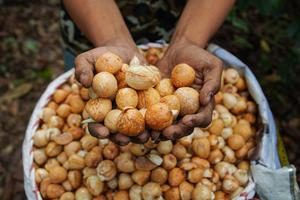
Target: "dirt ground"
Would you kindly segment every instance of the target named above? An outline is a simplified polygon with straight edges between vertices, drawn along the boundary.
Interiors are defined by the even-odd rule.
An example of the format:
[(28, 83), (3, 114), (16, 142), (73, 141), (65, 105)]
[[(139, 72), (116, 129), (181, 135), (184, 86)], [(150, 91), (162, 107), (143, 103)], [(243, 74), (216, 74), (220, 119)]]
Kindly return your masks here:
[[(63, 57), (60, 42), (60, 36), (58, 20), (59, 14), (59, 1), (53, 0), (42, 3), (23, 3), (26, 1), (12, 1), (20, 3), (4, 3), (0, 0), (0, 121), (0, 199), (4, 200), (8, 200), (12, 199), (17, 200), (25, 199), (25, 195), (23, 189), (23, 179), (21, 153), (22, 143), (26, 127), (30, 116), (36, 102), (46, 87), (49, 82), (63, 72)], [(214, 39), (216, 43), (240, 57), (245, 63), (249, 64), (257, 76), (269, 100), (274, 113), (287, 150), (290, 162), (300, 169), (300, 151), (298, 139), (300, 139), (300, 118), (299, 114), (300, 108), (300, 79), (293, 80), (292, 86), (286, 85), (283, 78), (267, 66), (273, 66), (277, 64), (278, 60), (278, 56), (290, 56), (283, 54), (289, 47), (272, 49), (272, 53), (267, 54), (266, 62), (259, 65), (267, 67), (257, 67), (257, 60), (261, 60), (261, 48), (250, 49), (238, 47), (232, 42), (234, 34), (238, 34), (230, 24), (226, 22)], [(300, 66), (291, 64), (290, 68), (286, 68), (282, 73), (291, 73), (290, 78), (296, 74), (300, 74)], [(244, 36), (248, 42), (256, 46), (262, 45), (262, 41), (255, 36), (248, 34)], [(256, 27), (258, 32), (260, 26), (254, 13), (249, 19)]]

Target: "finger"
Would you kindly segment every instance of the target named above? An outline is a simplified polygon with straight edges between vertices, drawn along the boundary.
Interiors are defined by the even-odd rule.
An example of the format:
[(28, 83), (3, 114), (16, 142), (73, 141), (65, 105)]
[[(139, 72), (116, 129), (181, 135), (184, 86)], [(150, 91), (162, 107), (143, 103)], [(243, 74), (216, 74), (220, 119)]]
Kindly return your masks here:
[(94, 66), (94, 62), (92, 56), (93, 55), (89, 52), (86, 52), (79, 55), (75, 58), (75, 75), (77, 80), (85, 87), (90, 87), (92, 83)]
[(123, 146), (127, 145), (130, 141), (129, 137), (126, 136), (122, 134), (118, 133), (117, 134), (113, 134), (110, 136), (110, 140), (114, 143), (118, 145)]
[(150, 137), (150, 135), (149, 131), (145, 130), (145, 131), (140, 134), (140, 135), (132, 137), (130, 137), (130, 141), (134, 143), (141, 144), (143, 144), (147, 142)]
[(190, 127), (207, 127), (210, 123), (212, 119), (212, 114), (214, 106), (214, 99), (212, 99), (207, 105), (200, 108), (198, 113), (196, 114), (191, 115), (187, 115), (182, 118), (182, 123), (187, 126)]
[(109, 128), (107, 128), (103, 125), (99, 123), (93, 122), (89, 123), (88, 124), (88, 129), (91, 135), (100, 139), (104, 139), (109, 137), (110, 133), (108, 129)]
[(178, 122), (178, 124), (172, 125), (164, 129), (163, 133), (162, 133), (164, 137), (170, 140), (176, 140), (186, 135), (190, 134), (193, 130), (193, 128), (188, 126), (187, 126), (181, 122)]
[(222, 61), (219, 59), (215, 57), (214, 56), (211, 60), (210, 65), (210, 66), (205, 67), (203, 70), (204, 80), (202, 89), (200, 91), (200, 103), (203, 105), (207, 105), (213, 97), (218, 91), (220, 87), (221, 82), (222, 66)]

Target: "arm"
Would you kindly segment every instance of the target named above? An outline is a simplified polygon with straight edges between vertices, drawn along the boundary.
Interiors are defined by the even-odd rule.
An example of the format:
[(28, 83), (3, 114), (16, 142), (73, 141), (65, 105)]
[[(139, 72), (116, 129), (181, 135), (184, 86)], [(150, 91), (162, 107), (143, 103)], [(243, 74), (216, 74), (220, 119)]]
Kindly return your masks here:
[(168, 76), (176, 64), (182, 63), (186, 63), (193, 67), (196, 72), (196, 78), (192, 87), (198, 90), (200, 94), (201, 109), (196, 114), (184, 116), (178, 123), (167, 128), (163, 132), (164, 137), (168, 139), (176, 139), (191, 133), (194, 127), (206, 127), (211, 121), (212, 113), (214, 106), (214, 94), (219, 90), (222, 71), (222, 63), (219, 59), (203, 49), (206, 45), (209, 39), (213, 36), (224, 20), (234, 3), (234, 0), (221, 1), (217, 0), (189, 0), (183, 12), (169, 46), (164, 56), (158, 64), (159, 67), (164, 74)]
[(75, 71), (76, 77), (85, 87), (89, 87), (91, 84), (93, 76), (93, 69), (97, 58), (102, 54), (108, 51), (110, 51), (121, 57), (126, 63), (135, 55), (142, 59), (144, 58), (139, 53), (137, 48), (129, 32), (117, 6), (113, 0), (64, 0), (63, 2), (68, 12), (78, 27), (93, 44), (96, 48), (78, 55), (75, 60)]
[(123, 45), (128, 45), (135, 46), (130, 34), (118, 8), (114, 1), (110, 0), (63, 0), (64, 4), (68, 12), (78, 27), (93, 44), (95, 47), (107, 45), (105, 44), (109, 43), (126, 43)]
[(228, 13), (234, 4), (235, 0), (228, 0), (224, 1), (214, 0), (189, 0), (185, 8), (179, 21), (175, 32), (172, 39), (171, 43), (176, 42), (184, 41), (185, 40), (198, 46), (204, 48), (209, 39), (214, 35), (225, 19)]
[[(96, 48), (83, 53), (77, 56), (75, 60), (75, 72), (76, 78), (83, 86), (87, 87), (91, 86), (94, 74), (93, 74), (95, 62), (99, 56), (109, 51), (121, 57), (126, 64), (136, 55), (142, 62), (145, 62), (143, 57), (139, 52), (129, 32), (117, 6), (113, 0), (64, 0), (63, 2), (68, 12), (78, 27), (93, 44)], [(129, 138), (119, 134), (110, 134), (108, 129), (100, 123), (89, 123), (88, 127), (91, 134), (99, 138), (109, 138), (116, 143), (124, 145), (128, 143), (130, 139)], [(149, 133), (146, 132), (137, 138), (132, 138), (137, 142), (144, 142), (149, 137)]]

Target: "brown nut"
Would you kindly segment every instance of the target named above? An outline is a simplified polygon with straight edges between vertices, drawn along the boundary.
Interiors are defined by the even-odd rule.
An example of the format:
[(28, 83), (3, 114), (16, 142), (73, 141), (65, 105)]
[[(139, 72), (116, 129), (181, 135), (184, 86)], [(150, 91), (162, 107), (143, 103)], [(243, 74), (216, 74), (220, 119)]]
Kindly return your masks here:
[(46, 178), (42, 180), (39, 187), (39, 190), (43, 198), (46, 198), (47, 196), (47, 189), (48, 187), (51, 183), (50, 178)]
[(42, 165), (46, 162), (48, 158), (46, 154), (44, 149), (36, 149), (33, 151), (33, 155), (35, 163), (39, 164), (37, 165)]
[(82, 200), (80, 199), (88, 200), (92, 200), (92, 196), (88, 190), (88, 189), (84, 187), (80, 187), (82, 188), (77, 189), (75, 193), (75, 199), (78, 200), (76, 199), (80, 200), (78, 199)]
[(118, 72), (121, 68), (123, 63), (122, 59), (117, 55), (114, 55), (116, 54), (109, 52), (107, 52), (103, 54), (96, 60), (95, 67), (97, 73), (102, 72), (108, 72), (114, 74)]
[(70, 114), (71, 110), (71, 107), (67, 104), (60, 104), (56, 110), (58, 116), (63, 117), (61, 118), (65, 118)]
[(98, 139), (90, 135), (86, 135), (82, 137), (80, 141), (81, 143), (82, 148), (87, 151), (89, 151), (98, 144)]
[(98, 98), (96, 99), (90, 99), (86, 104), (85, 109), (90, 116), (96, 121), (98, 122), (102, 122), (107, 114), (108, 112), (112, 110), (112, 103), (110, 99)]
[(61, 154), (61, 152), (63, 148), (63, 146), (58, 144), (54, 142), (49, 142), (45, 149), (45, 152), (47, 156), (52, 157), (57, 156), (60, 152)]
[(172, 153), (177, 159), (177, 160), (181, 160), (185, 158), (189, 157), (189, 153), (188, 155), (187, 150), (182, 144), (178, 143), (177, 143), (173, 146)]
[(74, 169), (75, 170), (83, 169), (85, 166), (84, 158), (83, 158), (80, 156), (76, 154), (73, 154), (69, 156), (68, 160), (64, 163), (64, 167), (67, 169), (72, 170)]
[(65, 132), (61, 134), (56, 136), (53, 138), (54, 142), (58, 144), (59, 145), (65, 145), (70, 143), (71, 141), (72, 143), (73, 138), (72, 134), (68, 132)]
[(137, 104), (138, 109), (147, 108), (155, 104), (159, 103), (160, 99), (160, 97), (159, 93), (156, 89), (152, 88), (148, 88), (150, 89), (138, 91), (138, 106)]
[(102, 72), (98, 73), (93, 77), (92, 84), (93, 91), (97, 94), (98, 97), (103, 98), (108, 98), (112, 97), (116, 95), (118, 89), (118, 85), (117, 80), (111, 73), (107, 72)]
[(147, 126), (154, 130), (160, 131), (167, 127), (171, 125), (173, 121), (173, 116), (171, 111), (167, 105), (163, 103), (159, 103), (152, 105), (149, 107), (148, 108), (145, 115), (145, 119)]
[(39, 130), (34, 133), (33, 140), (35, 146), (38, 147), (43, 147), (47, 145), (50, 139), (50, 136), (49, 131), (45, 130), (41, 130), (43, 129)]
[(48, 198), (53, 199), (58, 198), (65, 192), (63, 187), (61, 185), (55, 184), (49, 184), (47, 188), (47, 189), (46, 193)]
[(130, 145), (129, 149), (132, 154), (136, 156), (141, 156), (145, 155), (148, 151), (148, 149), (142, 144), (137, 144), (134, 143), (130, 144)]
[(77, 141), (74, 141), (64, 146), (64, 152), (68, 155), (66, 156), (71, 156), (73, 154), (77, 153), (81, 148), (81, 143)]
[(64, 101), (68, 95), (70, 93), (66, 91), (61, 89), (57, 89), (53, 94), (53, 100), (58, 104)]
[(197, 169), (193, 169), (188, 172), (187, 178), (190, 183), (196, 183), (200, 182), (203, 176), (204, 170), (201, 168), (195, 168)]
[(60, 166), (56, 166), (52, 168), (49, 171), (49, 177), (52, 183), (62, 183), (65, 179), (66, 181), (67, 175), (67, 170), (64, 168)]
[(118, 153), (119, 155), (119, 150), (117, 145), (111, 142), (110, 143), (106, 145), (103, 149), (102, 155), (103, 153), (104, 158), (112, 160), (117, 157)]
[(214, 150), (210, 152), (208, 159), (210, 163), (215, 164), (219, 162), (223, 159), (224, 156), (221, 150), (219, 149), (214, 149)]
[(142, 189), (142, 197), (146, 200), (158, 199), (162, 194), (162, 192), (159, 184), (151, 182), (150, 182), (146, 184), (145, 184)]
[(178, 186), (184, 181), (185, 177), (183, 171), (179, 168), (176, 167), (176, 168), (171, 169), (169, 173), (168, 181), (170, 185), (174, 187)]
[(157, 167), (158, 166), (147, 158), (148, 157), (143, 156), (139, 156), (135, 161), (135, 166), (137, 170), (142, 170), (149, 171)]
[(180, 197), (179, 189), (178, 187), (175, 187), (171, 188), (164, 193), (164, 198), (167, 200), (178, 200), (182, 199)]
[(142, 193), (141, 195), (142, 191), (142, 187), (140, 185), (136, 185), (136, 184), (132, 186), (129, 190), (129, 195), (130, 199), (138, 200), (142, 200)]
[(179, 64), (174, 67), (171, 74), (171, 79), (174, 86), (178, 88), (180, 87), (184, 87), (191, 86), (193, 83), (195, 79), (195, 74), (196, 76), (195, 70), (190, 66), (184, 63), (180, 64)]
[(237, 134), (234, 134), (230, 136), (227, 141), (229, 147), (234, 150), (238, 150), (239, 149), (245, 145), (245, 141), (243, 137), (242, 136)]
[(67, 118), (67, 125), (68, 123), (69, 127), (73, 128), (71, 127), (79, 127), (81, 124), (82, 119), (81, 115), (77, 114), (75, 114), (71, 113)]
[(174, 93), (175, 89), (172, 83), (171, 79), (166, 78), (164, 79), (163, 79), (157, 84), (155, 88), (159, 93), (161, 97), (167, 96), (168, 95), (172, 95)]
[(166, 155), (164, 154), (168, 154), (172, 151), (173, 145), (172, 141), (168, 140), (166, 141), (160, 141), (158, 144), (157, 149), (159, 152), (160, 153)]
[(137, 107), (138, 103), (138, 94), (134, 89), (125, 87), (127, 88), (125, 88), (119, 89), (117, 93), (116, 98), (115, 100), (118, 107), (118, 108), (123, 109), (125, 109), (127, 107), (133, 107), (133, 108)]
[(194, 153), (201, 158), (208, 158), (210, 151), (210, 144), (208, 139), (204, 137), (205, 138), (201, 138), (195, 139), (192, 143), (192, 148)]
[(190, 200), (192, 196), (192, 192), (194, 188), (192, 184), (191, 184), (186, 181), (182, 182), (179, 186), (179, 192), (181, 200)]
[(133, 108), (127, 108), (121, 113), (118, 119), (117, 128), (119, 133), (123, 134), (127, 136), (136, 136), (138, 135), (145, 130), (145, 121), (142, 115), (137, 109)]
[(82, 179), (82, 175), (80, 171), (78, 170), (73, 170), (69, 171), (67, 176), (68, 178), (68, 180), (73, 189), (75, 189), (79, 188), (79, 187), (81, 184)]
[(102, 160), (101, 147), (97, 146), (96, 146), (92, 148), (90, 152), (88, 152), (84, 158), (86, 166), (89, 167), (97, 167), (98, 163)]
[(122, 173), (119, 175), (118, 182), (118, 186), (120, 190), (128, 190), (134, 183), (130, 175), (126, 173)]
[(150, 177), (150, 171), (137, 170), (133, 172), (131, 177), (134, 182), (141, 186), (145, 184), (147, 181), (148, 183), (148, 181)]
[(129, 196), (128, 191), (124, 190), (120, 190), (122, 191), (118, 191), (116, 192), (114, 197), (113, 200), (129, 200)]
[(168, 173), (165, 169), (161, 167), (159, 167), (155, 168), (155, 169), (151, 171), (151, 181), (154, 182), (158, 183), (158, 184), (162, 185), (167, 182), (168, 178)]
[(102, 160), (97, 167), (97, 173), (101, 181), (107, 181), (112, 179), (116, 176), (117, 172), (117, 170), (115, 164), (115, 163), (110, 160)]
[(178, 98), (180, 103), (180, 115), (183, 116), (188, 114), (192, 114), (196, 113), (199, 109), (200, 105), (199, 100), (199, 92), (192, 88), (188, 87), (180, 87), (182, 88), (178, 88), (174, 93)]
[(48, 127), (52, 128), (56, 128), (61, 129), (64, 125), (64, 121), (61, 117), (57, 116), (54, 116), (50, 117), (48, 124), (47, 122)]
[(136, 169), (134, 161), (132, 159), (132, 155), (127, 152), (121, 154), (113, 161), (115, 161), (118, 171), (126, 173), (132, 173)]
[(177, 162), (177, 161), (176, 157), (172, 154), (166, 154), (168, 155), (164, 155), (163, 159), (163, 163), (162, 165), (164, 169), (168, 170), (172, 169), (176, 166)]
[(210, 133), (215, 135), (219, 135), (221, 134), (224, 127), (224, 123), (222, 119), (216, 119), (215, 121), (214, 119), (208, 129)]
[(75, 196), (74, 193), (70, 192), (65, 192), (64, 195), (63, 193), (59, 199), (60, 200), (75, 200)]
[(56, 158), (50, 158), (52, 159), (48, 159), (44, 166), (45, 169), (49, 172), (53, 167), (60, 166), (60, 165)]
[(38, 184), (42, 182), (42, 180), (48, 177), (49, 177), (49, 175), (48, 171), (42, 168), (39, 168), (35, 170), (35, 182)]
[(72, 113), (76, 113), (78, 114), (82, 112), (85, 106), (85, 102), (83, 101), (79, 95), (74, 95), (70, 97), (69, 102), (70, 108)]
[(199, 185), (198, 183), (192, 193), (192, 200), (197, 200), (201, 199), (206, 200), (210, 200), (211, 198), (211, 192), (212, 192), (209, 188), (209, 187), (203, 184), (199, 183)]
[(85, 184), (90, 193), (94, 196), (100, 195), (102, 192), (104, 188), (104, 184), (97, 175), (92, 175), (94, 176), (89, 176), (86, 181)]
[(71, 191), (73, 190), (71, 183), (67, 180), (66, 180), (61, 184), (65, 190), (66, 191), (70, 192)]

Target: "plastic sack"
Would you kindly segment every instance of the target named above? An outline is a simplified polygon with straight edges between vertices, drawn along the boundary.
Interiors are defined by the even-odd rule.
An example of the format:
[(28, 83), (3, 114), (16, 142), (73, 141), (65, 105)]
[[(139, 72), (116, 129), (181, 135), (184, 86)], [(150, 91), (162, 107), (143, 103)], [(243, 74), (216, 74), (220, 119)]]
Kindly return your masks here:
[[(263, 169), (267, 169), (269, 175), (276, 174), (284, 174), (284, 176), (280, 176), (287, 184), (285, 185), (290, 186), (293, 182), (295, 190), (291, 191), (288, 188), (284, 191), (290, 194), (284, 200), (297, 199), (296, 195), (298, 187), (295, 181), (288, 180), (286, 175), (291, 173), (295, 174), (295, 169), (289, 167), (281, 168), (277, 152), (277, 140), (275, 122), (267, 101), (259, 84), (255, 77), (248, 67), (244, 63), (227, 51), (212, 43), (208, 48), (209, 51), (218, 57), (223, 60), (225, 67), (228, 66), (236, 68), (245, 78), (251, 95), (258, 105), (259, 114), (263, 124), (263, 130), (259, 133), (261, 137), (255, 152), (255, 156), (251, 162), (251, 168), (252, 174), (249, 182), (242, 193), (234, 199), (239, 200), (243, 200), (252, 199), (255, 194), (255, 186), (260, 189), (258, 192), (260, 196), (264, 196), (264, 199), (269, 199), (267, 194), (261, 194), (269, 191), (264, 189), (263, 185), (255, 185), (258, 184), (267, 184), (256, 180), (264, 179), (262, 173)], [(41, 200), (42, 198), (35, 181), (35, 171), (33, 167), (33, 136), (39, 125), (40, 118), (39, 116), (42, 111), (43, 107), (47, 104), (55, 90), (62, 84), (74, 73), (74, 69), (71, 69), (60, 76), (51, 82), (37, 103), (31, 117), (27, 128), (22, 150), (24, 177), (24, 186), (27, 198)], [(139, 48), (144, 49), (151, 47), (164, 48), (167, 44), (162, 41), (157, 43), (150, 43), (146, 45), (140, 45)], [(273, 188), (273, 197), (275, 197), (274, 192), (277, 188)], [(272, 198), (272, 200), (280, 199), (278, 198)], [(281, 169), (280, 173), (276, 172)]]

